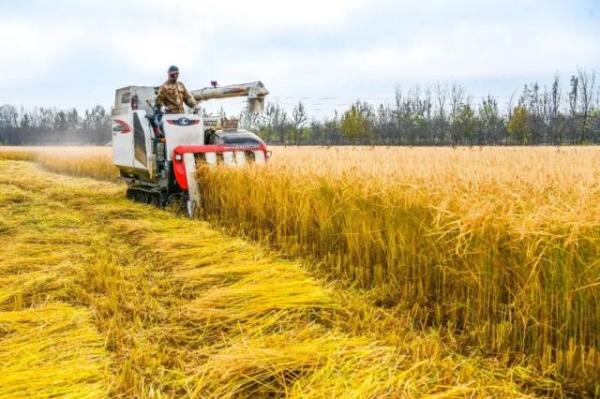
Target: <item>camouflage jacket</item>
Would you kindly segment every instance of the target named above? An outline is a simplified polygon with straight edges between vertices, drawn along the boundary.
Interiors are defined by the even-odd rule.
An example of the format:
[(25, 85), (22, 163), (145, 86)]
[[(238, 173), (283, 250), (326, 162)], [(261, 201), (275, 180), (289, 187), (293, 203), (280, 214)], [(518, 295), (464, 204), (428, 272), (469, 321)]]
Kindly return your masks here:
[(172, 83), (167, 80), (160, 88), (156, 100), (156, 104), (159, 108), (164, 105), (167, 109), (167, 113), (175, 114), (184, 113), (184, 103), (191, 107), (195, 107), (197, 104), (195, 99), (189, 93), (183, 84), (184, 83), (178, 82)]

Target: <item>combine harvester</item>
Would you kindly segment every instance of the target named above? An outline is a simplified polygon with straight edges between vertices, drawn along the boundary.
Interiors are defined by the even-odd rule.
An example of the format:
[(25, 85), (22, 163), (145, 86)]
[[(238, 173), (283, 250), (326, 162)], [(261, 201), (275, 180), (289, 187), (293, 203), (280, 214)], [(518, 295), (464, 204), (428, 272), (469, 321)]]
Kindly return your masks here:
[[(189, 216), (193, 216), (200, 203), (200, 195), (196, 178), (196, 168), (199, 163), (210, 165), (240, 166), (248, 163), (265, 164), (270, 156), (266, 145), (257, 135), (238, 127), (238, 121), (225, 118), (204, 116), (195, 113), (183, 114), (160, 114), (154, 105), (158, 87), (130, 86), (116, 90), (115, 105), (112, 111), (113, 133), (113, 163), (119, 168), (121, 177), (128, 183), (127, 197), (133, 200), (162, 207), (173, 206), (185, 208)], [(219, 87), (212, 81), (212, 87), (190, 92), (198, 102), (235, 97), (247, 97), (251, 112), (263, 112), (265, 97), (270, 93), (261, 82)]]

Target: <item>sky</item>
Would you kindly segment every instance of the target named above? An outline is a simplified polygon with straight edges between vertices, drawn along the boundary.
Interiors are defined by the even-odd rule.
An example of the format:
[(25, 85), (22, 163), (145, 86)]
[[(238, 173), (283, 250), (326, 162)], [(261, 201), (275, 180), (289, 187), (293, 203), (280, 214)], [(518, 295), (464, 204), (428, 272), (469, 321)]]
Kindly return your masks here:
[[(190, 90), (205, 87), (212, 79), (224, 84), (262, 80), (271, 92), (270, 100), (289, 109), (300, 100), (306, 103), (310, 116), (321, 117), (346, 108), (357, 99), (377, 103), (392, 103), (396, 87), (407, 90), (417, 84), (426, 85), (436, 82), (461, 83), (476, 98), (493, 92), (502, 103), (524, 84), (534, 80), (549, 84), (555, 74), (562, 76), (564, 81), (580, 67), (600, 72), (600, 0), (305, 0), (292, 2), (280, 0), (226, 0), (210, 1), (188, 0), (19, 0), (0, 0), (0, 104), (8, 103), (26, 107), (45, 106), (88, 108), (96, 104), (111, 107), (115, 88), (131, 85), (158, 85), (165, 80), (167, 68), (174, 63), (180, 67), (182, 80)], [(225, 103), (227, 111), (236, 112), (242, 101), (236, 100)]]

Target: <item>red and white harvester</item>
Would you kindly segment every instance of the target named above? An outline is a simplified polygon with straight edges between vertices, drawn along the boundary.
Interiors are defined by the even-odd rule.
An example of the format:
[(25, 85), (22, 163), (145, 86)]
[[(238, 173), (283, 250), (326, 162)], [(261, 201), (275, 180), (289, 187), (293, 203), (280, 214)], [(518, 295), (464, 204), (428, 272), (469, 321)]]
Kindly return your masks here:
[[(203, 115), (197, 111), (183, 114), (160, 114), (154, 105), (158, 87), (129, 86), (116, 90), (115, 105), (112, 111), (113, 163), (119, 168), (121, 176), (128, 184), (127, 197), (133, 200), (162, 207), (169, 206), (183, 206), (191, 217), (200, 203), (200, 197), (196, 175), (196, 168), (199, 162), (211, 165), (241, 166), (248, 163), (265, 164), (270, 156), (267, 146), (257, 135), (238, 127), (238, 120)], [(203, 101), (236, 97), (247, 97), (251, 112), (261, 112), (264, 107), (264, 101), (269, 92), (261, 82), (219, 87), (212, 81), (212, 87), (189, 92), (199, 103)]]

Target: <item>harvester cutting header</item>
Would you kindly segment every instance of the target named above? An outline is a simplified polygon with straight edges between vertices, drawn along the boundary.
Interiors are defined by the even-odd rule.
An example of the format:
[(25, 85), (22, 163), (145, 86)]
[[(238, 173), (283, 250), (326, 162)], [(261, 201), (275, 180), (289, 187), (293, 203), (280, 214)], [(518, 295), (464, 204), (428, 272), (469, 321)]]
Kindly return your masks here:
[[(199, 112), (198, 103), (209, 100), (242, 97), (247, 97), (249, 109), (253, 112), (263, 112), (265, 97), (270, 93), (260, 81), (256, 82), (219, 87), (216, 82), (212, 82), (211, 87), (188, 92), (182, 84), (173, 79), (170, 71), (170, 80), (160, 87), (129, 86), (116, 90), (115, 105), (112, 111), (113, 127), (113, 163), (119, 168), (121, 177), (128, 182), (127, 196), (134, 200), (159, 206), (185, 206), (189, 215), (193, 215), (200, 201), (195, 173), (197, 164), (237, 166), (249, 163), (264, 164), (271, 155), (265, 143), (253, 133), (240, 128), (237, 120), (203, 115)], [(189, 107), (185, 110), (184, 103)]]

